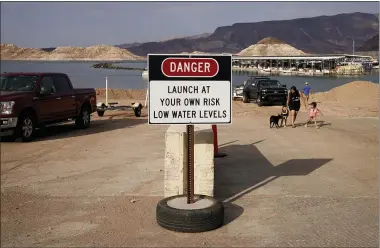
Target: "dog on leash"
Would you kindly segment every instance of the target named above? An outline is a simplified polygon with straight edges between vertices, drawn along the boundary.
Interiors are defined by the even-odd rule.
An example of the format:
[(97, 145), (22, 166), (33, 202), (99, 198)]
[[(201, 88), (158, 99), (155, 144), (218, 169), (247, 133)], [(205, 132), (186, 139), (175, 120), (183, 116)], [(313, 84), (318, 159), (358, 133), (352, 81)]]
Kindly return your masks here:
[(272, 127), (276, 126), (274, 127), (279, 128), (279, 122), (282, 118), (283, 117), (279, 114), (280, 115), (272, 115), (270, 118), (270, 128), (274, 128)]

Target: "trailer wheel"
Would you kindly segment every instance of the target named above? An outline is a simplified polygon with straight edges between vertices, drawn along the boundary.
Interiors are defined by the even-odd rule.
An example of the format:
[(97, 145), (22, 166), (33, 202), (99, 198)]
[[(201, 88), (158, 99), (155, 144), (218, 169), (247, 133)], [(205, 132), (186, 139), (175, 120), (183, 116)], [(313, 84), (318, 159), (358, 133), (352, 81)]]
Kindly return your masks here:
[(104, 116), (104, 112), (106, 111), (97, 110), (97, 113), (99, 117), (100, 117)]
[(141, 117), (141, 112), (142, 106), (140, 105), (132, 110), (134, 110), (135, 117), (136, 116), (137, 117)]
[(158, 202), (156, 209), (156, 219), (159, 226), (172, 231), (190, 233), (204, 232), (216, 229), (222, 226), (224, 221), (224, 208), (223, 203), (209, 196), (199, 195), (194, 196), (196, 203), (189, 205), (186, 202), (187, 198), (186, 195), (179, 195), (166, 198)]

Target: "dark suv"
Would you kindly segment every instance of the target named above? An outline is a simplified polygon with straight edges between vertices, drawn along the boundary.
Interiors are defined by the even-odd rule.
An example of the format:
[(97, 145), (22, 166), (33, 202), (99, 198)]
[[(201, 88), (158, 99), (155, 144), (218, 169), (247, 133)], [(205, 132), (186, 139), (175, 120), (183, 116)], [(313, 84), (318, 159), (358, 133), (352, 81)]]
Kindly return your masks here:
[(251, 82), (256, 81), (262, 79), (269, 79), (267, 80), (271, 79), (268, 77), (254, 76), (250, 76), (248, 80), (245, 80), (243, 84), (236, 86), (233, 93), (233, 100), (237, 99), (238, 98), (243, 98), (243, 92), (244, 86), (248, 83), (253, 83)]
[(248, 80), (243, 89), (243, 102), (248, 103), (253, 100), (260, 106), (267, 104), (272, 104), (276, 102), (283, 104), (285, 104), (287, 99), (287, 93), (288, 93), (286, 85), (283, 85), (277, 80), (266, 78), (268, 79), (253, 79)]

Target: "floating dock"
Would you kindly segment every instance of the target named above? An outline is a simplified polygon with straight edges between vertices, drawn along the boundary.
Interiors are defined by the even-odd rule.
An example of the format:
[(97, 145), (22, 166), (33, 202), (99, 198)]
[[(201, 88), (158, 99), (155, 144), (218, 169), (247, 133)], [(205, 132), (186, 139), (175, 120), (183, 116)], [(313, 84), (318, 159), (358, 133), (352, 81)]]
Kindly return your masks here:
[(373, 58), (369, 56), (353, 55), (343, 54), (341, 55), (316, 55), (294, 56), (233, 56), (232, 62), (234, 71), (249, 71), (256, 72), (263, 75), (306, 75), (311, 76), (334, 75), (354, 75), (363, 74), (364, 72), (372, 69)]

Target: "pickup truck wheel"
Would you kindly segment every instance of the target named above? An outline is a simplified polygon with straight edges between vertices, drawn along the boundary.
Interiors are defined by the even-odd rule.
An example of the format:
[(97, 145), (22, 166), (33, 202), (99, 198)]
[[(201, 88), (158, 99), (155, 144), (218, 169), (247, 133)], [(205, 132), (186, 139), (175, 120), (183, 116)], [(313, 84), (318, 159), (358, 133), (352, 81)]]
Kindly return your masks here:
[(90, 111), (89, 107), (85, 106), (84, 106), (81, 111), (79, 116), (76, 119), (76, 123), (77, 127), (82, 129), (87, 128), (90, 126)]
[(247, 95), (248, 94), (243, 94), (243, 102), (245, 103), (249, 103), (250, 101), (250, 100)]
[(260, 107), (264, 105), (263, 104), (260, 98), (261, 97), (258, 97), (256, 103), (257, 101), (257, 105)]
[(32, 115), (28, 114), (25, 114), (20, 117), (20, 118), (14, 134), (13, 139), (17, 139), (17, 137), (21, 137), (22, 141), (27, 142), (29, 142), (33, 140), (36, 129), (36, 124), (35, 119)]

